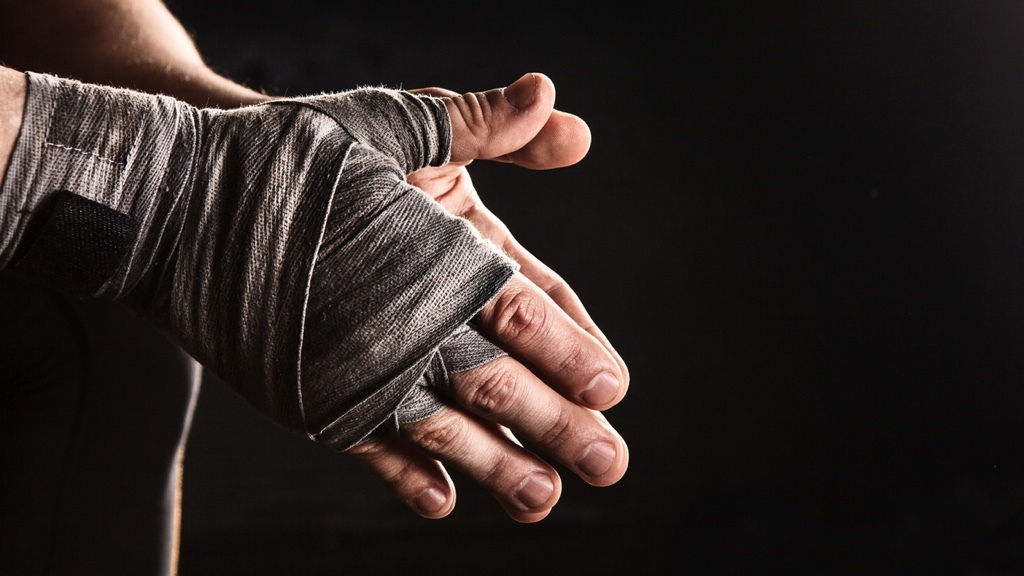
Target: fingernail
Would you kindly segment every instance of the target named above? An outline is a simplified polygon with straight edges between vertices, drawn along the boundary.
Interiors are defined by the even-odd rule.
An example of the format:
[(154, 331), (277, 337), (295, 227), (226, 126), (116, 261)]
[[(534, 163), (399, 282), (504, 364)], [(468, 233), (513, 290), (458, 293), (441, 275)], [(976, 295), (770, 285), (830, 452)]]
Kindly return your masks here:
[(583, 401), (590, 405), (604, 405), (614, 400), (618, 392), (619, 386), (619, 381), (609, 373), (605, 372), (598, 375), (592, 380), (587, 388), (582, 392), (580, 396)]
[(576, 463), (578, 468), (586, 474), (592, 477), (597, 477), (602, 475), (610, 469), (615, 459), (615, 450), (613, 446), (606, 442), (600, 441), (592, 444), (587, 448), (583, 455)]
[(422, 512), (430, 514), (435, 513), (441, 510), (445, 504), (447, 500), (443, 492), (435, 488), (429, 488), (415, 497), (413, 503), (416, 508)]
[(517, 493), (517, 496), (521, 503), (528, 508), (536, 508), (546, 503), (550, 497), (554, 489), (554, 485), (548, 476), (542, 473), (534, 473), (525, 480), (521, 485)]
[(536, 80), (532, 74), (526, 74), (515, 82), (504, 89), (503, 94), (505, 98), (514, 108), (519, 109), (527, 108), (534, 102), (536, 93), (537, 84)]

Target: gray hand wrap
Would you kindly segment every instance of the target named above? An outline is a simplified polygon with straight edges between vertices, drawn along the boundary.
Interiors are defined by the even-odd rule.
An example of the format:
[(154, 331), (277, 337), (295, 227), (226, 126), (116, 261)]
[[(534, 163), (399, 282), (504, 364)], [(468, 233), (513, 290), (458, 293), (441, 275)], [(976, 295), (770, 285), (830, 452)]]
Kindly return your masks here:
[(0, 196), (0, 268), (16, 268), (77, 294), (110, 298), (125, 302), (160, 325), (198, 360), (235, 387), (248, 401), (278, 423), (342, 450), (359, 442), (383, 422), (407, 422), (427, 416), (440, 406), (437, 397), (422, 390), (445, 386), (448, 373), (470, 368), (502, 354), (465, 325), (510, 278), (517, 267), (463, 220), (452, 216), (404, 180), (409, 171), (447, 163), (451, 135), (446, 108), (440, 100), (392, 90), (371, 89), (281, 101), (230, 111), (200, 110), (175, 100), (30, 74), (25, 120)]

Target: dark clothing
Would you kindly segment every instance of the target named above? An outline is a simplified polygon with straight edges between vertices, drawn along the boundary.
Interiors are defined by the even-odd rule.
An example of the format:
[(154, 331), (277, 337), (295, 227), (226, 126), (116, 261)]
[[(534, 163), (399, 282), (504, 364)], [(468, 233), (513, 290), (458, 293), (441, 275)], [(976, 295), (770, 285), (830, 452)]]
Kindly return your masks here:
[(0, 556), (5, 574), (167, 574), (171, 566), (176, 535), (175, 520), (180, 460), (198, 388), (199, 367), (192, 359), (142, 319), (111, 302), (95, 300), (75, 301), (48, 291), (20, 277), (0, 273), (0, 480)]

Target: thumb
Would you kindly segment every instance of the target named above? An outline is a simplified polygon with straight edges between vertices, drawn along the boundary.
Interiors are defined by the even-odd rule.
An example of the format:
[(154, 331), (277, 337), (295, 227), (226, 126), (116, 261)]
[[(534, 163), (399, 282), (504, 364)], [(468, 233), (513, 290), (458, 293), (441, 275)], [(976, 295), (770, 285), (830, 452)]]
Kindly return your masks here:
[(451, 161), (467, 163), (475, 159), (488, 159), (514, 163), (528, 168), (539, 169), (555, 168), (574, 164), (584, 157), (590, 147), (590, 131), (585, 122), (578, 117), (554, 109), (555, 87), (548, 77), (539, 73), (527, 73), (507, 87), (459, 95), (450, 92), (431, 89), (422, 91), (440, 96), (449, 110), (452, 128)]

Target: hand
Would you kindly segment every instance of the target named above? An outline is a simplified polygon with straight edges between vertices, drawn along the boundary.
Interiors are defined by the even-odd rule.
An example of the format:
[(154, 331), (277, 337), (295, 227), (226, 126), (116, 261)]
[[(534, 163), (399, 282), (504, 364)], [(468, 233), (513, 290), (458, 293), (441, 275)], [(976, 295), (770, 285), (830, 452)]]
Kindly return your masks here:
[(377, 437), (348, 451), (371, 469), (399, 497), (425, 518), (442, 518), (451, 512), (455, 504), (455, 489), (444, 465), (450, 465), (491, 492), (509, 515), (519, 522), (535, 522), (547, 516), (560, 497), (561, 481), (553, 467), (517, 441), (517, 437), (571, 469), (593, 486), (607, 486), (619, 480), (627, 468), (628, 451), (624, 442), (600, 412), (617, 404), (628, 389), (628, 369), (565, 281), (516, 242), (508, 230), (481, 202), (466, 168), (475, 158), (509, 162), (531, 169), (548, 169), (572, 165), (582, 159), (590, 147), (590, 130), (580, 118), (554, 109), (555, 86), (543, 74), (528, 74), (505, 89), (459, 95), (437, 87), (416, 91), (444, 98), (453, 123), (451, 162), (444, 167), (419, 170), (408, 179), (453, 213), (463, 217), (519, 263), (522, 271), (474, 318), (474, 326), (510, 355), (451, 377), (451, 406), (422, 421), (402, 426), (400, 433)]

